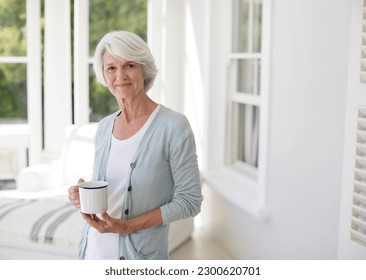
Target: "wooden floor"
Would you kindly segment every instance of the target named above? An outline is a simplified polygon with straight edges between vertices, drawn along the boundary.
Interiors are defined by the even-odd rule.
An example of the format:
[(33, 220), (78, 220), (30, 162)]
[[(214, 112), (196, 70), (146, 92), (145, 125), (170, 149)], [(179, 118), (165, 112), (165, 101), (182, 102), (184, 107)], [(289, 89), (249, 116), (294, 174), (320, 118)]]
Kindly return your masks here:
[(203, 229), (199, 227), (195, 227), (194, 231), (191, 238), (186, 242), (170, 254), (170, 259), (175, 260), (231, 260), (233, 259), (225, 249), (207, 235)]

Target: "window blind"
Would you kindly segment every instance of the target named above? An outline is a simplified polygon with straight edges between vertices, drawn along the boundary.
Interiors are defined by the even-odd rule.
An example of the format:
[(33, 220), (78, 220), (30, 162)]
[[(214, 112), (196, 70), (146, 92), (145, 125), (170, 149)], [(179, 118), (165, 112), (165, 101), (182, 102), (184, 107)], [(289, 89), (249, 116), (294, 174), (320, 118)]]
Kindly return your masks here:
[(366, 83), (366, 0), (363, 0), (362, 14), (361, 41), (361, 51), (360, 70), (360, 82), (362, 83)]
[(358, 107), (357, 128), (357, 134), (356, 147), (354, 181), (352, 202), (351, 233), (351, 240), (357, 242), (366, 247), (366, 107)]

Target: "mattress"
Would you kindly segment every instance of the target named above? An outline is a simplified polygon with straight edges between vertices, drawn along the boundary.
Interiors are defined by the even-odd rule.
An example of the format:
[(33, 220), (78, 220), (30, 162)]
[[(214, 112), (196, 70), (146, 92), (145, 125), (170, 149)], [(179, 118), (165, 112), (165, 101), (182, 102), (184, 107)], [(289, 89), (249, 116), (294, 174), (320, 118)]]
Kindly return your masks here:
[(0, 249), (0, 256), (3, 260), (7, 258), (6, 253), (9, 248), (34, 251), (53, 254), (62, 255), (73, 259), (77, 257), (77, 250), (80, 233), (83, 224), (83, 220), (78, 209), (74, 208), (69, 202), (66, 194), (53, 194), (51, 195), (19, 197), (8, 195), (0, 195), (0, 246), (5, 247)]
[[(78, 210), (71, 205), (68, 199), (67, 190), (67, 186), (58, 189), (33, 192), (26, 192), (14, 190), (8, 191), (0, 191), (0, 259), (78, 259), (77, 251), (80, 235), (84, 222)], [(170, 225), (169, 240), (169, 252), (173, 251), (190, 238), (194, 228), (193, 218), (186, 219), (174, 222)]]

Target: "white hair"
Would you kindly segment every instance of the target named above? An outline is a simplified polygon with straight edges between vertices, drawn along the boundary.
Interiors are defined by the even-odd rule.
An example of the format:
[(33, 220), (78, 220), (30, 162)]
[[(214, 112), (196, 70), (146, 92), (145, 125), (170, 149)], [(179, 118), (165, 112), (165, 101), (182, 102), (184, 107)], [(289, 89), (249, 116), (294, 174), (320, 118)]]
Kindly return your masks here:
[(158, 71), (153, 57), (149, 48), (144, 40), (134, 33), (126, 31), (112, 31), (103, 36), (99, 42), (95, 50), (93, 66), (96, 76), (96, 80), (103, 85), (108, 86), (103, 73), (103, 56), (106, 51), (110, 52), (113, 56), (138, 63), (142, 66), (142, 68), (144, 79), (144, 88), (146, 92), (151, 89)]

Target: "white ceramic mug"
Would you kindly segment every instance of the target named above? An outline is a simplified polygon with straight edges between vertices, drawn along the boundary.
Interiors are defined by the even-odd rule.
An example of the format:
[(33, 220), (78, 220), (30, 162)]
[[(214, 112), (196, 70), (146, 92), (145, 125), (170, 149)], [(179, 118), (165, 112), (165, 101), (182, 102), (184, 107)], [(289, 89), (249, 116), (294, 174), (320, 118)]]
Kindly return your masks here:
[(79, 188), (80, 204), (81, 212), (88, 214), (97, 214), (104, 210), (106, 211), (108, 208), (108, 190), (107, 192), (108, 183), (104, 181), (89, 181), (83, 182), (78, 184)]

